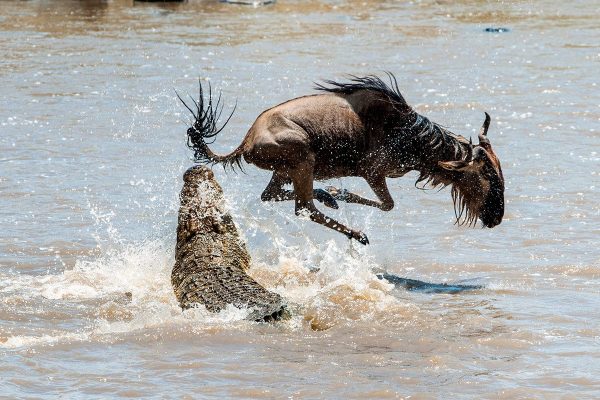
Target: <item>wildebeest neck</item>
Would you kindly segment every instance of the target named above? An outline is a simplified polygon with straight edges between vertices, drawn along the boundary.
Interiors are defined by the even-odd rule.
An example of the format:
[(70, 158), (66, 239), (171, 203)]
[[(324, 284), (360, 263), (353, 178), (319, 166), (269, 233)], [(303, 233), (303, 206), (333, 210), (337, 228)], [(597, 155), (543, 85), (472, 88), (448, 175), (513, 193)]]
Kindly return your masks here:
[(403, 150), (410, 155), (413, 169), (427, 173), (442, 173), (441, 169), (437, 166), (439, 161), (453, 161), (464, 160), (468, 155), (471, 144), (464, 137), (455, 134), (425, 117), (413, 111), (411, 115), (407, 116), (404, 124), (400, 126), (401, 131), (399, 141), (412, 148)]

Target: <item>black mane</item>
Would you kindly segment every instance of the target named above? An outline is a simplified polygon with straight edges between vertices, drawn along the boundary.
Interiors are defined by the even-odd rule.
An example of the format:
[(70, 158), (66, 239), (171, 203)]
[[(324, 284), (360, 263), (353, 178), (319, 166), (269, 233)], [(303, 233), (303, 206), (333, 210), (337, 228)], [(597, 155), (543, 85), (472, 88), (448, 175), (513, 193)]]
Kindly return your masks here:
[[(315, 83), (315, 89), (328, 92), (335, 93), (351, 94), (359, 90), (373, 90), (384, 94), (392, 101), (406, 107), (408, 105), (400, 92), (396, 78), (391, 72), (386, 72), (390, 81), (389, 85), (377, 76), (371, 75), (363, 77), (359, 77), (352, 75), (349, 76), (349, 82), (345, 83), (338, 82), (331, 80), (323, 80), (324, 84), (319, 83)], [(331, 86), (323, 86), (325, 84)]]
[(422, 148), (426, 149), (432, 156), (439, 151), (443, 152), (446, 160), (462, 159), (466, 154), (466, 146), (470, 144), (463, 136), (457, 135), (413, 110), (406, 102), (399, 89), (397, 80), (391, 72), (386, 72), (389, 79), (389, 85), (377, 76), (373, 75), (362, 77), (351, 75), (348, 83), (343, 83), (330, 80), (323, 80), (324, 84), (316, 83), (315, 89), (333, 93), (351, 94), (360, 90), (371, 90), (379, 92), (387, 96), (391, 101), (404, 110), (411, 110), (407, 113), (402, 113), (402, 122), (393, 130), (398, 131), (410, 132), (410, 136), (420, 139)]
[(415, 183), (418, 188), (434, 187), (452, 185), (452, 195), (455, 207), (457, 224), (472, 223), (477, 215), (471, 211), (460, 188), (447, 179), (446, 172), (438, 166), (438, 161), (445, 161), (464, 160), (468, 155), (468, 148), (472, 146), (467, 139), (460, 135), (454, 134), (443, 126), (418, 113), (407, 104), (399, 89), (395, 76), (391, 72), (386, 72), (389, 79), (389, 85), (377, 76), (371, 75), (364, 77), (350, 76), (349, 82), (342, 83), (331, 80), (324, 80), (324, 84), (316, 84), (315, 89), (333, 93), (351, 94), (360, 90), (372, 90), (384, 94), (395, 106), (400, 113), (394, 117), (389, 116), (395, 125), (391, 128), (393, 135), (398, 141), (394, 147), (398, 153), (413, 153), (414, 168), (419, 170), (419, 175)]
[[(415, 135), (423, 140), (423, 143), (427, 145), (429, 152), (435, 152), (436, 150), (446, 148), (446, 154), (447, 160), (463, 159), (466, 151), (465, 146), (467, 145), (471, 146), (469, 141), (461, 135), (455, 134), (444, 127), (415, 112), (415, 122), (410, 128)], [(448, 155), (448, 148), (452, 150), (452, 155)]]

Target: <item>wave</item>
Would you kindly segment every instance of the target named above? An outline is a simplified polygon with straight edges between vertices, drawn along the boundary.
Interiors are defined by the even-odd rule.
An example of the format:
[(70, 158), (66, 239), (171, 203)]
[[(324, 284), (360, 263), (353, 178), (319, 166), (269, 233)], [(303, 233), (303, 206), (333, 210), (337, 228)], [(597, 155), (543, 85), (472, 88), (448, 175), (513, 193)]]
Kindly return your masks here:
[[(21, 326), (18, 331), (0, 332), (0, 347), (12, 348), (96, 340), (115, 340), (141, 330), (160, 329), (196, 332), (200, 329), (210, 329), (235, 324), (246, 329), (254, 323), (243, 321), (250, 311), (231, 307), (218, 314), (210, 313), (203, 307), (182, 312), (176, 301), (170, 281), (170, 275), (174, 259), (174, 237), (170, 235), (164, 238), (116, 246), (97, 259), (79, 259), (72, 268), (56, 274), (30, 275), (11, 272), (0, 274), (0, 296), (11, 301), (5, 304), (3, 313), (35, 319), (42, 322), (51, 319), (61, 320), (62, 330), (51, 330)], [(275, 259), (267, 261), (258, 256), (249, 273), (263, 285), (288, 299), (295, 315), (286, 325), (286, 329), (301, 329), (304, 325), (316, 329), (326, 329), (345, 321), (377, 318), (377, 314), (395, 307), (411, 308), (391, 294), (395, 286), (377, 278), (371, 269), (376, 266), (366, 253), (351, 247), (342, 247), (332, 240), (305, 248), (287, 245), (282, 239), (273, 244), (278, 248)], [(28, 306), (14, 307), (15, 303)]]

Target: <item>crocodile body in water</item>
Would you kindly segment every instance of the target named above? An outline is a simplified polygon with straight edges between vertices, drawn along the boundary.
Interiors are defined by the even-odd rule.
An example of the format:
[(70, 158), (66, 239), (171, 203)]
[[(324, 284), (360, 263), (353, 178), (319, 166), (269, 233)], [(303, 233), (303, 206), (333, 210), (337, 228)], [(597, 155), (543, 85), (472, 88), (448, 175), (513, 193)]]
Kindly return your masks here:
[(175, 262), (171, 276), (171, 281), (180, 306), (184, 309), (202, 305), (212, 312), (219, 312), (231, 304), (238, 308), (245, 308), (252, 310), (247, 319), (261, 321), (275, 320), (288, 315), (283, 297), (264, 288), (247, 274), (250, 263), (250, 257), (244, 243), (241, 239), (231, 216), (225, 209), (222, 189), (215, 179), (212, 171), (205, 166), (194, 166), (186, 171), (183, 178), (184, 184), (180, 197)]

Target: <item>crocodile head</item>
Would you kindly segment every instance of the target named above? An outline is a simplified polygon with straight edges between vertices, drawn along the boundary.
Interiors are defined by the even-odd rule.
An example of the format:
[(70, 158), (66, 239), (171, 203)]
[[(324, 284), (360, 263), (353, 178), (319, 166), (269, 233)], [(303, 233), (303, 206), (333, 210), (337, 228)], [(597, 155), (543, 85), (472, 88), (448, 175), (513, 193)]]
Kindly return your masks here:
[(208, 167), (198, 165), (188, 169), (183, 176), (184, 184), (180, 196), (181, 205), (179, 211), (178, 238), (178, 242), (184, 241), (198, 234), (205, 234), (214, 233), (218, 234), (227, 233), (233, 233), (235, 230), (231, 217), (226, 211), (224, 198), (222, 188), (216, 180), (212, 171)]
[(281, 296), (266, 289), (247, 274), (250, 264), (250, 256), (243, 241), (240, 237), (232, 218), (227, 210), (222, 189), (216, 180), (213, 172), (207, 167), (198, 165), (187, 170), (183, 175), (184, 184), (180, 196), (181, 201), (177, 232), (176, 261), (171, 278), (177, 299), (183, 309), (189, 308), (201, 303), (210, 311), (218, 312), (230, 304), (240, 308), (247, 308), (252, 310), (247, 319), (261, 321), (270, 321), (288, 318), (289, 314), (284, 300)]

